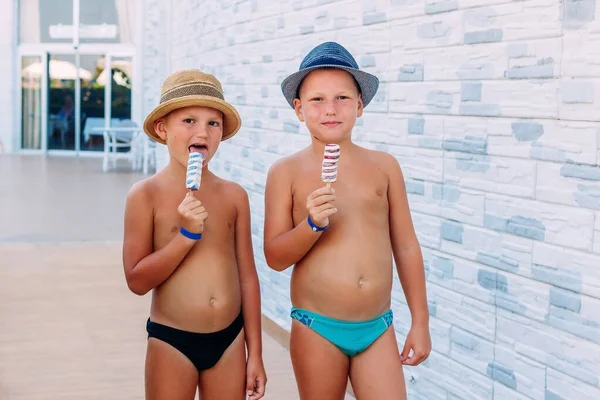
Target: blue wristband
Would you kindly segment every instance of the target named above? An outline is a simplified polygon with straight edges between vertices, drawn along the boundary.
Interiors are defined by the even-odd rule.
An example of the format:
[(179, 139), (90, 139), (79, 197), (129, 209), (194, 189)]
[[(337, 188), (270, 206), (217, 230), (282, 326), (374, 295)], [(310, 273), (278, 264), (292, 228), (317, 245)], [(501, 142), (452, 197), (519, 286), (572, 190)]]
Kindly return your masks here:
[(200, 233), (193, 233), (189, 231), (182, 227), (180, 229), (180, 233), (184, 236), (190, 239), (195, 240), (199, 240), (202, 238), (202, 234)]
[(312, 230), (315, 232), (325, 231), (328, 227), (328, 225), (324, 227), (320, 227), (314, 224), (309, 215), (307, 218), (307, 221)]

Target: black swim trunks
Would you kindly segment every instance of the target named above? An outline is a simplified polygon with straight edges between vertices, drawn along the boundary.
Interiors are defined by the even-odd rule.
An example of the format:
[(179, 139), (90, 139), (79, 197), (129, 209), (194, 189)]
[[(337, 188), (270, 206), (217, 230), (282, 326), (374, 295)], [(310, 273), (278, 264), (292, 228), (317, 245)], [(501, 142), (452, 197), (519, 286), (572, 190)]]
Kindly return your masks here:
[(243, 327), (243, 320), (242, 311), (229, 326), (220, 331), (208, 333), (197, 333), (185, 331), (174, 328), (153, 322), (148, 319), (146, 327), (148, 334), (148, 338), (152, 337), (162, 341), (172, 346), (183, 354), (191, 361), (198, 371), (209, 369), (216, 365), (223, 354), (236, 338)]

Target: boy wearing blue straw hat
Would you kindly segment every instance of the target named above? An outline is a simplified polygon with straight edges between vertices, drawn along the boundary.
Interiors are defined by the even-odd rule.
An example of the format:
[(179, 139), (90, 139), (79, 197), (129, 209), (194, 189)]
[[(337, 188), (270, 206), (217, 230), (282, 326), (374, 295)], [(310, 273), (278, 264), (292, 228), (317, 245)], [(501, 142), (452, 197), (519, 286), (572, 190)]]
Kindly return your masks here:
[[(301, 399), (343, 399), (348, 377), (359, 400), (405, 399), (406, 395), (402, 365), (417, 365), (428, 357), (431, 347), (423, 259), (412, 222), (401, 167), (391, 154), (364, 149), (351, 141), (356, 120), (376, 94), (379, 83), (377, 77), (360, 70), (352, 55), (342, 46), (328, 41), (313, 49), (302, 61), (299, 71), (286, 78), (282, 84), (283, 94), (301, 122), (305, 123), (311, 135), (311, 145), (274, 163), (268, 174), (265, 192), (264, 252), (268, 264), (273, 270), (282, 271), (294, 265), (291, 281), (292, 319), (290, 350)], [(412, 324), (403, 349), (399, 354), (394, 328), (391, 302), (393, 258), (411, 312)], [(323, 153), (333, 147), (333, 152)]]

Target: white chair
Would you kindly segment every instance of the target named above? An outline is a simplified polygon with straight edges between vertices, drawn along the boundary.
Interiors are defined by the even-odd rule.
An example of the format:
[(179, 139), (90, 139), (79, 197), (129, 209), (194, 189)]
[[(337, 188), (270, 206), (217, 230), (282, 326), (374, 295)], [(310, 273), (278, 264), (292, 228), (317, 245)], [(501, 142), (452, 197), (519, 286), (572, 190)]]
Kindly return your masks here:
[[(107, 172), (110, 161), (114, 168), (117, 158), (124, 158), (129, 159), (132, 163), (132, 167), (135, 168), (137, 155), (138, 141), (141, 136), (141, 129), (138, 124), (131, 120), (122, 120), (115, 126), (108, 128), (103, 128), (104, 145), (103, 164), (103, 171)], [(119, 152), (118, 149), (129, 148), (128, 152)]]

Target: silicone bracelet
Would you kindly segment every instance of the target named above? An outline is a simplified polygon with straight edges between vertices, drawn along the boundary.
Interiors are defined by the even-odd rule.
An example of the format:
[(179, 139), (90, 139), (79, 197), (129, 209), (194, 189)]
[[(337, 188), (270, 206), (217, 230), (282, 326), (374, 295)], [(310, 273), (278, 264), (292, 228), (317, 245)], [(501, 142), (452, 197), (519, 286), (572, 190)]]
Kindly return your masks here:
[(311, 220), (310, 215), (307, 218), (308, 223), (312, 230), (315, 232), (325, 231), (328, 227), (328, 225), (324, 227), (320, 227), (314, 224), (315, 223)]
[(202, 238), (202, 234), (200, 233), (193, 233), (189, 231), (182, 227), (180, 229), (180, 233), (186, 237), (193, 240), (199, 240)]

